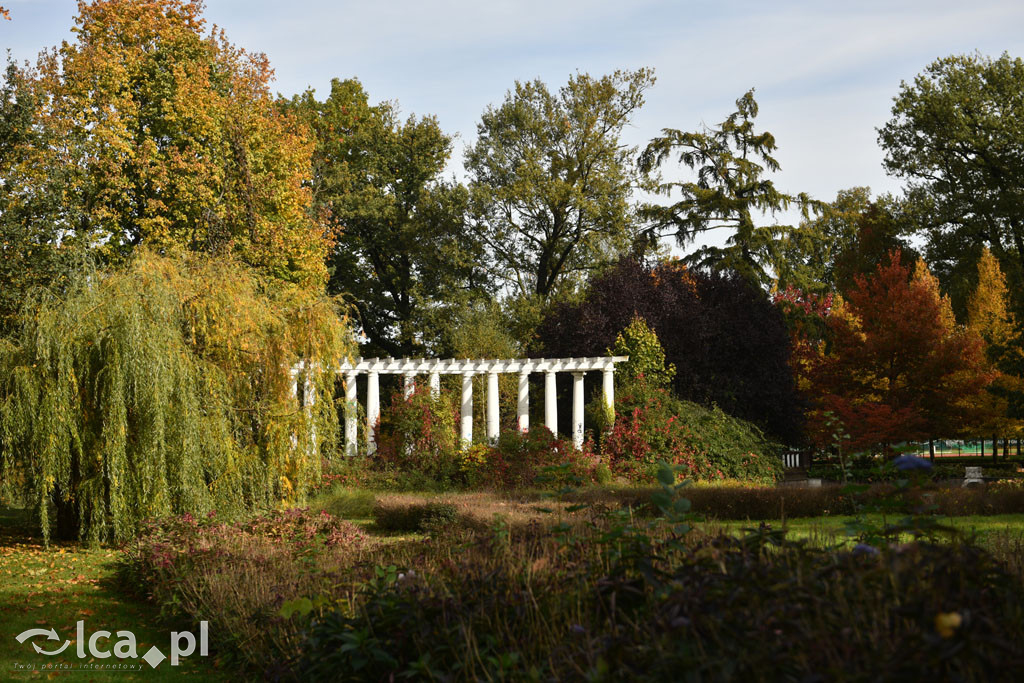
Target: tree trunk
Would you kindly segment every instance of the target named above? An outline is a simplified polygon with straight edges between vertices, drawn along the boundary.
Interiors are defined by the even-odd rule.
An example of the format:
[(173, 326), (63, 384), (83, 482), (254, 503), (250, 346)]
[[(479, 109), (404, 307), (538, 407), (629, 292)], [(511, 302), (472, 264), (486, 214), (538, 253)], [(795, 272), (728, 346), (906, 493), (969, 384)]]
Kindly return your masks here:
[(935, 452), (934, 439), (929, 439), (929, 455), (930, 461), (934, 463), (935, 459)]
[(993, 463), (996, 463), (998, 460), (998, 437), (995, 435), (993, 435), (993, 440), (992, 455)]
[(1009, 438), (1004, 436), (1003, 441), (1003, 459), (1006, 460), (1009, 458)]

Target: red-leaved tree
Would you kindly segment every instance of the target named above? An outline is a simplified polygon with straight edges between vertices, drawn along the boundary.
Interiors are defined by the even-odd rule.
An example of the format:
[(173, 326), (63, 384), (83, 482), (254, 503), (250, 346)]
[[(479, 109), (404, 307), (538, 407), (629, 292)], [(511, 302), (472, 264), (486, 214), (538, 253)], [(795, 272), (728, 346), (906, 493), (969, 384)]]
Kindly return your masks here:
[(820, 447), (829, 445), (838, 420), (849, 436), (848, 448), (858, 450), (905, 440), (921, 440), (936, 436), (959, 435), (972, 420), (973, 399), (993, 380), (983, 354), (984, 345), (977, 333), (956, 323), (948, 298), (940, 295), (938, 283), (921, 260), (913, 270), (901, 262), (900, 251), (892, 251), (888, 263), (880, 264), (870, 276), (859, 276), (844, 300), (837, 300), (827, 315), (827, 341), (808, 368), (805, 386), (813, 407), (808, 422), (809, 431)]

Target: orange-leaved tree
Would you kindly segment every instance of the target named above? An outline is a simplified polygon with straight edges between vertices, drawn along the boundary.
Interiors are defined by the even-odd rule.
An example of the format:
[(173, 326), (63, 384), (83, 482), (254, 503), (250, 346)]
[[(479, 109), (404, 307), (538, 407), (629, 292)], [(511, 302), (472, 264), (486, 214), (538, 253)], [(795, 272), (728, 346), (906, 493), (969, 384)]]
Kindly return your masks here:
[(139, 243), (168, 254), (177, 251), (232, 252), (269, 275), (319, 288), (325, 280), (325, 235), (309, 214), (310, 195), (302, 180), (309, 177), (312, 146), (301, 126), (274, 107), (268, 85), (273, 74), (264, 55), (248, 53), (229, 44), (222, 31), (205, 32), (200, 0), (98, 0), (78, 3), (74, 41), (41, 53), (34, 68), (23, 68), (24, 86), (38, 95), (32, 128), (39, 133), (13, 152), (5, 179), (19, 187), (17, 213), (47, 226), (55, 242), (77, 242), (110, 262), (121, 262)]
[(857, 450), (900, 441), (926, 439), (933, 436), (960, 434), (972, 422), (975, 399), (993, 379), (983, 356), (983, 342), (974, 331), (956, 324), (948, 298), (940, 295), (937, 281), (920, 260), (913, 270), (901, 262), (900, 251), (896, 251), (868, 277), (858, 276), (844, 299), (838, 299), (827, 317), (828, 348), (822, 350), (809, 374), (809, 391), (813, 406), (810, 425), (821, 425), (815, 436), (820, 445), (827, 445), (826, 414), (839, 421), (849, 436), (849, 448)]

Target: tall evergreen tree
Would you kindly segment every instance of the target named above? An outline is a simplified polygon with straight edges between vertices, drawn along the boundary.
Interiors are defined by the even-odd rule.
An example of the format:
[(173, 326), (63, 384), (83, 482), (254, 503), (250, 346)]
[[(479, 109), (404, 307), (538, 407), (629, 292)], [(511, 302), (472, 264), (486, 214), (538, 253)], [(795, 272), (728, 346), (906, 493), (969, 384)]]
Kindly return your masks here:
[(767, 132), (754, 132), (754, 121), (759, 111), (751, 89), (736, 101), (737, 109), (715, 128), (704, 127), (695, 133), (666, 128), (649, 143), (640, 158), (641, 170), (651, 172), (672, 157), (696, 173), (696, 181), (673, 181), (659, 184), (658, 191), (668, 197), (679, 194), (681, 199), (670, 205), (647, 205), (641, 213), (657, 236), (674, 235), (680, 246), (688, 246), (712, 230), (727, 229), (730, 233), (725, 246), (702, 245), (686, 259), (690, 265), (737, 272), (752, 282), (767, 285), (772, 279), (768, 270), (780, 259), (780, 240), (789, 228), (777, 225), (756, 225), (759, 213), (773, 214), (797, 203), (806, 215), (813, 202), (804, 194), (794, 196), (780, 192), (765, 174), (779, 170), (779, 163), (772, 155), (776, 148), (775, 136)]

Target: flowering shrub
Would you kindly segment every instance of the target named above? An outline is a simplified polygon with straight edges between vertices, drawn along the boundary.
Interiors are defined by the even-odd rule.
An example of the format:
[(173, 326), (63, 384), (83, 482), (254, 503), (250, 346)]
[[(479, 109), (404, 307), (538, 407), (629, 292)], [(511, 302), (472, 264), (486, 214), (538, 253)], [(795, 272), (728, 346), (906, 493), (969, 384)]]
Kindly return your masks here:
[(650, 479), (659, 460), (686, 467), (688, 476), (700, 480), (731, 478), (767, 483), (774, 482), (781, 472), (780, 446), (766, 439), (755, 426), (728, 415), (716, 408), (708, 409), (676, 398), (667, 390), (648, 381), (641, 375), (622, 390), (617, 398), (616, 420), (612, 428), (603, 438), (601, 448), (613, 472), (634, 478)]
[[(585, 441), (581, 450), (576, 450), (572, 441), (560, 438), (553, 434), (544, 426), (534, 425), (525, 433), (515, 430), (501, 433), (496, 444), (484, 453), (482, 463), (478, 465), (476, 477), (483, 485), (505, 490), (531, 486), (538, 483), (538, 478), (546, 468), (554, 468), (564, 465), (568, 466), (561, 475), (591, 481), (597, 462), (592, 442)], [(549, 472), (546, 483), (561, 483), (551, 480), (553, 475)]]
[(383, 411), (376, 433), (377, 452), (373, 457), (374, 466), (378, 468), (405, 471), (415, 471), (439, 482), (457, 482), (460, 477), (459, 449), (460, 445), (456, 427), (456, 407), (447, 396), (432, 397), (428, 388), (419, 387), (407, 398), (400, 394), (394, 396), (389, 408)]

